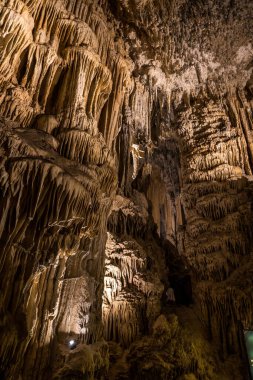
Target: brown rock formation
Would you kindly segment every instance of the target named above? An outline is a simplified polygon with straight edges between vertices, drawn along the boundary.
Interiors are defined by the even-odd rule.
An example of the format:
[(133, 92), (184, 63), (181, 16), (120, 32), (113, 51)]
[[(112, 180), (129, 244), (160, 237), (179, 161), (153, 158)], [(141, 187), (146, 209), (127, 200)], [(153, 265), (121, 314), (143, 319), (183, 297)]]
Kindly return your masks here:
[[(154, 0), (1, 0), (0, 7), (0, 277), (0, 377), (9, 380), (79, 379), (246, 379), (247, 369), (240, 366), (244, 357), (240, 329), (253, 327), (252, 260), (253, 86), (252, 62), (253, 56), (253, 1), (189, 0), (158, 1)], [(192, 308), (163, 307), (168, 279), (174, 283), (186, 273), (191, 275), (194, 304)], [(236, 360), (229, 370), (231, 354)]]

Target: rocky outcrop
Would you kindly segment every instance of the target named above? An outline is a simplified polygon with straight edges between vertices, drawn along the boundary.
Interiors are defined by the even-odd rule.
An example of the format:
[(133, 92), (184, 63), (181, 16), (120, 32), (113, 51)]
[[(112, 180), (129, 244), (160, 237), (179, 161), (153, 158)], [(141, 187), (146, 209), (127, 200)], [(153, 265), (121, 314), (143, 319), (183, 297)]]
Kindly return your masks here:
[[(253, 104), (252, 47), (253, 7), (249, 1), (193, 1), (120, 0), (115, 2), (104, 0), (1, 0), (0, 6), (0, 247), (1, 294), (0, 299), (1, 330), (0, 365), (1, 376), (7, 379), (96, 378), (122, 378), (193, 378), (213, 379), (217, 346), (222, 361), (232, 354), (239, 360), (243, 353), (240, 326), (252, 328), (252, 189), (253, 151), (252, 120)], [(183, 339), (176, 317), (161, 315), (164, 295), (170, 277), (183, 271), (191, 274), (195, 310), (205, 327), (196, 351), (190, 343), (191, 335)], [(210, 346), (210, 363), (202, 357), (201, 351), (208, 339)], [(119, 372), (112, 361), (124, 369)]]
[[(115, 172), (112, 156), (98, 127), (101, 111), (112, 89), (113, 76), (118, 76), (119, 65), (117, 57), (112, 63), (115, 67), (113, 75), (106, 65), (104, 56), (99, 54), (99, 41), (91, 27), (98, 15), (94, 13), (89, 25), (85, 22), (88, 15), (75, 15), (71, 10), (71, 4), (59, 2), (8, 1), (1, 5), (2, 50), (1, 83), (2, 88), (1, 105), (1, 214), (1, 258), (2, 288), (1, 293), (2, 337), (1, 354), (3, 368), (8, 368), (5, 378), (14, 378), (22, 372), (24, 378), (46, 378), (58, 370), (66, 356), (60, 347), (67, 347), (70, 338), (81, 344), (95, 342), (101, 338), (101, 300), (103, 288), (104, 252), (106, 233), (106, 223), (112, 195), (115, 190)], [(115, 92), (114, 97), (119, 97), (122, 91), (119, 87), (119, 94)]]
[[(160, 300), (163, 294), (164, 286), (160, 280), (164, 281), (165, 273), (165, 264), (161, 249), (155, 242), (149, 229), (148, 219), (148, 213), (145, 207), (147, 205), (140, 202), (144, 200), (140, 193), (135, 192), (135, 203), (118, 195), (113, 205), (112, 211), (109, 221), (109, 225), (112, 231), (108, 233), (106, 249), (103, 306), (103, 321), (106, 340), (112, 340), (120, 343), (123, 347), (127, 347), (135, 340), (139, 337), (149, 332), (154, 321), (160, 313), (161, 309)], [(124, 226), (124, 230), (117, 230), (118, 225), (122, 227)]]

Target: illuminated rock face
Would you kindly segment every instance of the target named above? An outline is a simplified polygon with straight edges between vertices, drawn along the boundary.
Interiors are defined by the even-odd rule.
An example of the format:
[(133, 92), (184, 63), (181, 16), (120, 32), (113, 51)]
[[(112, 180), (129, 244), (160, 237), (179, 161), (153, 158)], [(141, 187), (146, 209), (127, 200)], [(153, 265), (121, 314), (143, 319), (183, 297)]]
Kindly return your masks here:
[[(161, 316), (161, 300), (172, 269), (171, 257), (187, 266), (192, 275), (194, 299), (199, 315), (223, 359), (232, 353), (239, 355), (242, 351), (238, 320), (247, 328), (253, 325), (252, 275), (253, 271), (252, 252), (253, 90), (252, 61), (253, 8), (249, 1), (181, 1), (33, 0), (2, 0), (0, 4), (0, 210), (0, 317), (0, 366), (1, 376), (7, 379), (95, 378), (104, 379), (109, 367), (109, 348), (118, 352), (116, 368), (110, 367), (109, 379), (119, 375), (118, 365), (130, 379), (148, 377), (142, 356), (137, 354), (138, 350), (149, 350), (155, 345), (152, 355), (155, 370), (149, 372), (150, 378), (161, 377), (214, 379), (214, 374), (199, 359), (202, 349), (194, 351), (190, 346), (184, 351), (176, 319)], [(171, 371), (172, 353), (166, 351), (166, 345), (180, 341), (181, 350), (175, 365), (175, 372)], [(132, 345), (127, 358), (122, 350)], [(183, 361), (189, 351), (190, 360)], [(160, 356), (165, 349), (167, 357)]]
[[(111, 102), (117, 101), (120, 105), (125, 71), (120, 68), (120, 56), (110, 60), (114, 73), (106, 66), (104, 54), (98, 50), (101, 43), (91, 27), (94, 23), (104, 25), (98, 13), (87, 14), (89, 5), (79, 14), (75, 15), (71, 8), (75, 4), (50, 1), (8, 1), (1, 5), (1, 29), (3, 41), (1, 45), (1, 148), (1, 290), (2, 340), (1, 351), (2, 367), (8, 370), (4, 376), (14, 378), (23, 373), (24, 378), (46, 378), (63, 366), (64, 348), (68, 348), (68, 341), (74, 339), (80, 344), (97, 342), (102, 337), (101, 314), (107, 215), (116, 186), (115, 166), (112, 154), (98, 128), (101, 111), (111, 92), (116, 75), (118, 82), (118, 92), (111, 96)], [(90, 26), (84, 21), (91, 16)], [(117, 119), (116, 109), (113, 116)], [(111, 131), (111, 138), (116, 132)]]

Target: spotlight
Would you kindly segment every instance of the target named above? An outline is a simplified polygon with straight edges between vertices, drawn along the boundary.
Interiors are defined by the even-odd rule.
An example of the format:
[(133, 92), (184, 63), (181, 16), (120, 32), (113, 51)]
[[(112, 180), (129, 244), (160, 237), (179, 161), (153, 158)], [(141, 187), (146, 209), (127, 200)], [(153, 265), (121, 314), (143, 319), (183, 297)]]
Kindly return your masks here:
[(76, 341), (73, 339), (71, 339), (68, 343), (70, 349), (72, 349), (76, 348)]

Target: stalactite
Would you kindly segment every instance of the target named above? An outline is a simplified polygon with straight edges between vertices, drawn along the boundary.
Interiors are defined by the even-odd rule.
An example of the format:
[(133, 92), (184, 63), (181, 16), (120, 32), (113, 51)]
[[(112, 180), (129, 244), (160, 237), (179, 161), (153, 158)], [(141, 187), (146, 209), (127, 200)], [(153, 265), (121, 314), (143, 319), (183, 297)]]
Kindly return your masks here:
[(147, 254), (139, 244), (134, 240), (119, 240), (114, 234), (109, 234), (106, 247), (106, 270), (104, 279), (103, 312), (103, 320), (105, 331), (105, 338), (109, 340), (115, 340), (126, 346), (136, 339), (141, 333), (147, 329), (158, 315), (160, 308), (160, 298), (164, 288), (157, 275), (158, 268), (155, 264), (147, 272), (148, 260), (151, 261), (152, 250)]
[[(66, 347), (70, 336), (77, 336), (80, 344), (95, 342), (101, 337), (102, 329), (96, 315), (103, 288), (97, 285), (103, 269), (103, 253), (106, 219), (110, 204), (110, 198), (115, 188), (115, 171), (112, 166), (113, 160), (102, 136), (98, 133), (97, 126), (101, 111), (111, 91), (112, 83), (110, 70), (105, 66), (105, 52), (99, 52), (97, 38), (90, 25), (79, 19), (75, 19), (65, 7), (66, 1), (6, 1), (1, 9), (1, 36), (7, 40), (2, 44), (1, 75), (2, 93), (0, 101), (1, 123), (1, 153), (5, 159), (1, 161), (1, 190), (5, 197), (1, 201), (2, 218), (1, 229), (1, 268), (5, 273), (3, 281), (14, 285), (4, 292), (1, 298), (1, 312), (7, 315), (2, 324), (3, 330), (1, 356), (5, 368), (12, 362), (16, 362), (8, 371), (8, 378), (18, 377), (21, 367), (26, 378), (42, 378), (49, 376), (46, 368), (55, 344), (55, 333), (59, 336), (58, 345)], [(70, 257), (82, 259), (86, 254), (81, 248), (84, 237), (94, 241), (93, 252), (101, 252), (98, 256), (92, 254), (85, 262), (82, 273), (78, 269), (68, 277)], [(75, 296), (68, 309), (63, 301)], [(20, 321), (13, 320), (12, 313), (21, 314)], [(61, 359), (67, 354), (57, 350), (57, 354)], [(7, 269), (10, 264), (14, 270), (9, 274)], [(7, 82), (11, 74), (15, 80)], [(73, 305), (80, 300), (79, 307)], [(94, 368), (103, 364), (96, 363)]]
[(0, 47), (2, 48), (1, 55), (1, 65), (0, 69), (1, 75), (1, 82), (8, 79), (12, 74), (18, 59), (23, 50), (32, 42), (32, 31), (34, 24), (33, 19), (24, 3), (21, 1), (7, 1), (1, 8), (1, 35), (4, 40)]

